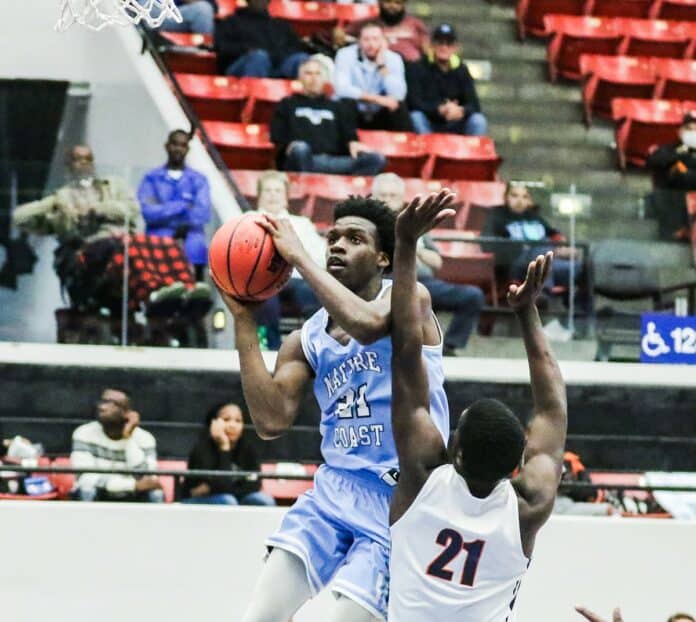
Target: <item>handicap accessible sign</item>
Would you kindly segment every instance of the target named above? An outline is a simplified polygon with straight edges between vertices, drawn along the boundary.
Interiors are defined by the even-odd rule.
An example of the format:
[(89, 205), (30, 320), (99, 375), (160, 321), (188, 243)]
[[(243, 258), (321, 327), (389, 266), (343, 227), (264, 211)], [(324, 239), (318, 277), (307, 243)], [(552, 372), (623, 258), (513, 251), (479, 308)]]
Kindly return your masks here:
[(696, 364), (696, 316), (679, 317), (670, 315), (652, 314), (643, 314), (641, 317), (642, 321), (641, 340), (641, 362), (653, 363)]

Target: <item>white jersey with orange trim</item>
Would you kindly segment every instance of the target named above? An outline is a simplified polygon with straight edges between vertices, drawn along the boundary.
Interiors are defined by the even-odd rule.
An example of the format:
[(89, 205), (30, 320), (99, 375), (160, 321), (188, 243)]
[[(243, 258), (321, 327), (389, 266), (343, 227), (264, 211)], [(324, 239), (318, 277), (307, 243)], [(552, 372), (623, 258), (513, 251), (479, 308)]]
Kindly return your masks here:
[(409, 509), (391, 528), (391, 538), (389, 622), (512, 622), (516, 619), (515, 600), (529, 561), (523, 553), (519, 522), (518, 498), (510, 480), (502, 480), (485, 499), (473, 496), (464, 480), (450, 463), (434, 469)]

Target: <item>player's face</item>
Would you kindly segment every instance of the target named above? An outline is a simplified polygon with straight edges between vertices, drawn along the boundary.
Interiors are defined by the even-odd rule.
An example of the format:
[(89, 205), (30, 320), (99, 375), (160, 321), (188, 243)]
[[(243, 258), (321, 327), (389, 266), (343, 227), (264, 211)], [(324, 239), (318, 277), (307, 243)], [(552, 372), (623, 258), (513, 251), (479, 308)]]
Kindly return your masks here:
[(183, 164), (189, 149), (189, 142), (187, 137), (182, 134), (174, 134), (166, 144), (165, 148), (167, 152), (169, 164), (177, 166), (182, 166)]
[(389, 260), (386, 255), (379, 250), (377, 242), (378, 233), (375, 225), (368, 220), (355, 216), (348, 216), (337, 220), (327, 235), (327, 270), (339, 281), (352, 291), (357, 291), (366, 286), (369, 281), (389, 266)]
[(528, 189), (522, 186), (512, 186), (509, 190), (506, 196), (506, 203), (509, 209), (515, 213), (519, 214), (523, 213), (532, 207), (533, 203), (530, 195)]
[(299, 79), (306, 94), (312, 96), (317, 96), (323, 93), (326, 81), (323, 69), (319, 63), (315, 62), (309, 62), (302, 66), (299, 75)]
[(362, 52), (369, 60), (374, 60), (385, 44), (385, 39), (383, 31), (377, 27), (367, 27), (369, 28), (364, 28), (360, 36), (359, 44)]
[(236, 443), (242, 435), (244, 424), (241, 410), (237, 406), (229, 405), (224, 407), (219, 411), (218, 418), (224, 422), (225, 426), (225, 433), (232, 443)]
[(281, 179), (268, 179), (263, 182), (258, 199), (258, 209), (263, 210), (272, 214), (280, 214), (287, 210), (288, 205), (286, 185)]
[(97, 404), (97, 414), (100, 422), (107, 425), (125, 422), (125, 417), (129, 407), (127, 397), (123, 392), (110, 389), (106, 389), (102, 394)]

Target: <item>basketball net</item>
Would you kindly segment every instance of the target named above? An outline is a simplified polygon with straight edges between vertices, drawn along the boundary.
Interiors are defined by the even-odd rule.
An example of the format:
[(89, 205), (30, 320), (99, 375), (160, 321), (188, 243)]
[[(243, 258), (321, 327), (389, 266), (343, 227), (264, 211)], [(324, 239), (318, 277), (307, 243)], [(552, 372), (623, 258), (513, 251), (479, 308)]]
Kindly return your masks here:
[(171, 18), (178, 22), (182, 21), (181, 15), (173, 0), (60, 0), (59, 13), (59, 19), (55, 26), (57, 31), (65, 31), (74, 23), (97, 31), (109, 25), (125, 26), (131, 24), (142, 23), (152, 28), (158, 28), (167, 18)]

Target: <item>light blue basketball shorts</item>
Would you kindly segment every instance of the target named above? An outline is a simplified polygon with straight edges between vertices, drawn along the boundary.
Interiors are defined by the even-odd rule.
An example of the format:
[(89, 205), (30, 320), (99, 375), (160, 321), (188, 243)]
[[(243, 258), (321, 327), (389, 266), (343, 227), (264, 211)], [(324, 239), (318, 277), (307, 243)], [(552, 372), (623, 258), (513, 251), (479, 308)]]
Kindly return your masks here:
[(316, 595), (333, 579), (332, 590), (358, 603), (379, 619), (387, 620), (390, 539), (389, 530), (389, 507), (394, 488), (368, 473), (346, 471), (322, 465), (315, 475), (314, 488), (301, 496), (286, 514), (277, 533), (267, 539), (266, 546), (280, 548), (296, 555), (303, 561), (312, 593)]

